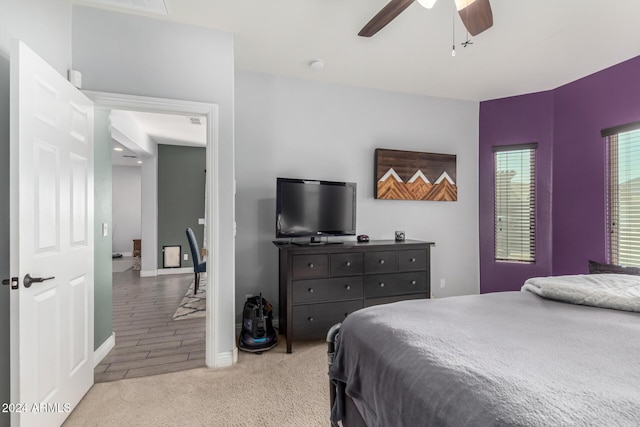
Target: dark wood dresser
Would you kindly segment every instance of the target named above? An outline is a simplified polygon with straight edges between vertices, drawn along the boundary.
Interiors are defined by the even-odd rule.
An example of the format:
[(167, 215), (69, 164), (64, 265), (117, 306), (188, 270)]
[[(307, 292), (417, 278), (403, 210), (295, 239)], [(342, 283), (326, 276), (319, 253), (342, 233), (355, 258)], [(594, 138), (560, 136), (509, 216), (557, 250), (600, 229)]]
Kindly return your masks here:
[(338, 244), (311, 246), (302, 246), (274, 241), (279, 250), (279, 331), (287, 340), (287, 353), (291, 353), (293, 340), (323, 338), (331, 326), (342, 321), (347, 315), (363, 307), (409, 299), (430, 298), (430, 247), (435, 243), (411, 240), (400, 242), (391, 240), (360, 243), (351, 241)]

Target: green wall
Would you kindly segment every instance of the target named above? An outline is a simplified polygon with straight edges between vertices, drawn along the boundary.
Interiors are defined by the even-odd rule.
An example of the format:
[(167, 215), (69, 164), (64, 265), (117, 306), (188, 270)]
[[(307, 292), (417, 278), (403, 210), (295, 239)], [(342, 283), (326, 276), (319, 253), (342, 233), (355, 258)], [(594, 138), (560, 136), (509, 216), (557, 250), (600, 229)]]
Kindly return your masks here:
[[(94, 256), (95, 262), (94, 273), (95, 277), (94, 296), (94, 349), (96, 349), (108, 339), (112, 333), (112, 239), (111, 235), (113, 231), (112, 222), (112, 168), (111, 155), (112, 147), (109, 126), (109, 110), (95, 108), (94, 140), (94, 208), (95, 252)], [(108, 224), (108, 236), (103, 238), (102, 231), (102, 223)]]
[(162, 268), (163, 264), (162, 246), (181, 245), (182, 254), (190, 254), (187, 262), (181, 256), (181, 267), (193, 267), (192, 259), (185, 232), (187, 227), (191, 227), (194, 231), (200, 248), (203, 242), (204, 225), (198, 225), (198, 218), (204, 218), (205, 206), (205, 186), (206, 148), (177, 146), (158, 144), (158, 268)]

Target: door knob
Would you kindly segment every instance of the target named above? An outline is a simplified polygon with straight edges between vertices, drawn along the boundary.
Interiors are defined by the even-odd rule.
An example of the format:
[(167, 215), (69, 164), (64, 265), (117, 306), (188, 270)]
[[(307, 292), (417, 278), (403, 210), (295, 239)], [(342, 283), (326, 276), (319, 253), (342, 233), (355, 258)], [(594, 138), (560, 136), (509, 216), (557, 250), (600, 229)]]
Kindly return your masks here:
[(30, 288), (33, 283), (38, 283), (53, 279), (56, 278), (53, 276), (44, 278), (40, 277), (31, 277), (30, 274), (26, 274), (23, 280), (23, 284), (25, 288)]

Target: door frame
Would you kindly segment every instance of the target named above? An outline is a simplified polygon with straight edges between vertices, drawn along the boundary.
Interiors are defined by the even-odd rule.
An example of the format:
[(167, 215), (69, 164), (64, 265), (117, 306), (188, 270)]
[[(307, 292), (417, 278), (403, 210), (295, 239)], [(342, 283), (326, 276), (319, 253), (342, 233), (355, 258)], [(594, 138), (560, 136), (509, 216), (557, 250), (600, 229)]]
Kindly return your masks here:
[(206, 366), (210, 368), (230, 365), (227, 357), (219, 354), (218, 337), (215, 331), (219, 323), (218, 315), (220, 311), (218, 306), (221, 302), (219, 296), (219, 271), (218, 267), (220, 254), (219, 245), (220, 226), (219, 219), (219, 172), (218, 105), (216, 104), (114, 93), (83, 90), (82, 92), (94, 102), (96, 108), (137, 111), (170, 114), (206, 116), (207, 122), (206, 149), (206, 165), (207, 203), (205, 207), (207, 223), (207, 276), (205, 346)]

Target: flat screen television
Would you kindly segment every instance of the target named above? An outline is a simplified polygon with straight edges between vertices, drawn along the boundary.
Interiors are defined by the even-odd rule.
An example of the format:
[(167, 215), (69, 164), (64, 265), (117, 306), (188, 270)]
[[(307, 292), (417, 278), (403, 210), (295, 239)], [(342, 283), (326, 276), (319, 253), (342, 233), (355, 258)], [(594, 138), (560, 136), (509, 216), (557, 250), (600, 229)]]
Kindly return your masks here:
[(281, 238), (304, 237), (311, 237), (310, 243), (321, 243), (319, 236), (343, 236), (356, 234), (356, 183), (313, 180), (285, 178), (277, 178), (276, 213), (276, 237)]

